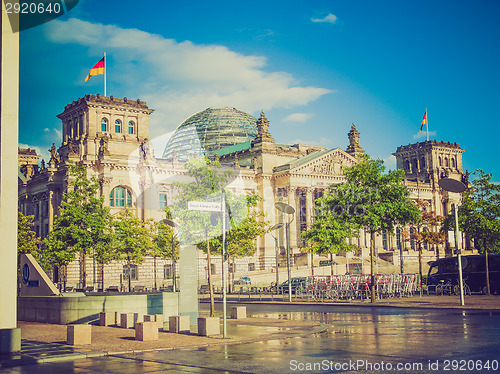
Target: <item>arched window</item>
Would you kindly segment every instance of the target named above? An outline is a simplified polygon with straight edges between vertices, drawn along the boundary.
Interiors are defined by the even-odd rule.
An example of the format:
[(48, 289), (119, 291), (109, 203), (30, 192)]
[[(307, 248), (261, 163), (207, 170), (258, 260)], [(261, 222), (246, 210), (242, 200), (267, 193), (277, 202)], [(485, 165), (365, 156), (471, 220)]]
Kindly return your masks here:
[[(426, 250), (427, 252), (428, 248), (428, 244), (426, 240), (425, 242), (424, 240), (423, 245), (424, 250)], [(426, 227), (424, 227), (423, 230), (424, 233), (428, 233), (429, 231), (430, 230)], [(425, 239), (425, 236), (424, 237)]]
[(445, 167), (449, 167), (449, 161), (448, 157), (445, 157), (445, 161), (444, 159), (445, 163)]
[(132, 196), (131, 191), (123, 187), (119, 186), (120, 187), (115, 187), (111, 192), (109, 197), (110, 199), (110, 206), (114, 207), (118, 207), (131, 206), (132, 204)]
[(455, 158), (453, 156), (451, 159), (451, 167), (454, 168), (455, 168), (456, 164), (455, 162)]
[(414, 173), (418, 172), (418, 161), (419, 160), (415, 159), (413, 161), (413, 171)]
[(106, 132), (109, 131), (109, 123), (107, 118), (102, 118), (101, 121), (101, 130), (102, 132)]
[(115, 133), (121, 133), (122, 131), (122, 124), (120, 120), (115, 120)]
[(135, 125), (133, 121), (129, 121), (128, 126), (128, 134), (134, 134), (135, 132)]
[(441, 168), (442, 164), (442, 158), (443, 157), (439, 156), (439, 165)]
[(410, 228), (410, 246), (412, 251), (415, 251), (415, 240), (413, 238), (414, 233), (415, 235), (415, 230), (412, 226), (412, 228)]
[(421, 169), (424, 170), (426, 167), (426, 162), (425, 157), (421, 157), (420, 162)]
[(410, 169), (410, 164), (408, 160), (405, 160), (404, 163), (404, 169), (405, 171), (409, 171)]

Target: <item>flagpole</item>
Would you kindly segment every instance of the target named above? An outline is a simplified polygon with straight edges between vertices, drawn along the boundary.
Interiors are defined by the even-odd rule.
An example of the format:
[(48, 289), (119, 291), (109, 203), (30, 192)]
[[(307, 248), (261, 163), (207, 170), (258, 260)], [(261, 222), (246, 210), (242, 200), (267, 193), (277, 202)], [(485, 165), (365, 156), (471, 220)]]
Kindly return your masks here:
[(425, 112), (426, 118), (426, 129), (427, 141), (429, 141), (428, 123), (427, 107)]
[(106, 91), (106, 76), (107, 72), (106, 59), (107, 61), (106, 56), (106, 52), (104, 52), (104, 94), (105, 98), (107, 96)]

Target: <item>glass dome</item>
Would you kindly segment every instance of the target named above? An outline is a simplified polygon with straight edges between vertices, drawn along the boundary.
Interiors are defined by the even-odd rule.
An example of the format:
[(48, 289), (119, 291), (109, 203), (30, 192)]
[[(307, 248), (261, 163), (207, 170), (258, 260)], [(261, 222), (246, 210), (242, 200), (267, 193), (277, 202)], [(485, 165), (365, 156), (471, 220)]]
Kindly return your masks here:
[(233, 108), (225, 107), (223, 108), (209, 108), (192, 116), (187, 119), (177, 128), (165, 147), (162, 158), (167, 159), (172, 159), (175, 151), (178, 160), (183, 161), (188, 159), (188, 156), (212, 156), (220, 149), (253, 140), (257, 134), (256, 118), (248, 114)]

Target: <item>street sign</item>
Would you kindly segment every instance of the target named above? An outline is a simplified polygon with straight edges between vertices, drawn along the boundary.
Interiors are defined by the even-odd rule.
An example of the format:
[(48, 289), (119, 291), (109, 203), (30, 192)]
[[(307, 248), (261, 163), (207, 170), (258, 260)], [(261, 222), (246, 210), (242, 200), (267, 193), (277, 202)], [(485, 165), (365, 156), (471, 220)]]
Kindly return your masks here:
[(188, 208), (189, 210), (208, 211), (221, 211), (221, 203), (219, 202), (215, 202), (195, 201), (189, 201), (188, 204)]

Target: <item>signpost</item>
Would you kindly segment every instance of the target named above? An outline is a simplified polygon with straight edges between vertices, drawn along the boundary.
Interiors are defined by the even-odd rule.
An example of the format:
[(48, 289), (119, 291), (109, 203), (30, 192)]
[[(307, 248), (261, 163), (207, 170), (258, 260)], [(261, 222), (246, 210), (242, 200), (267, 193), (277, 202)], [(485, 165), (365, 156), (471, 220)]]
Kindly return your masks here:
[(222, 231), (223, 243), (222, 256), (223, 264), (222, 262), (223, 294), (223, 338), (226, 339), (227, 330), (226, 323), (227, 319), (226, 306), (227, 299), (226, 290), (226, 277), (225, 273), (226, 255), (226, 211), (225, 194), (223, 190), (220, 202), (194, 201), (188, 201), (188, 209), (191, 210), (203, 211), (220, 212), (222, 217)]
[(220, 202), (216, 202), (196, 201), (189, 201), (188, 204), (188, 209), (190, 210), (205, 211), (213, 211), (220, 212), (222, 211)]

